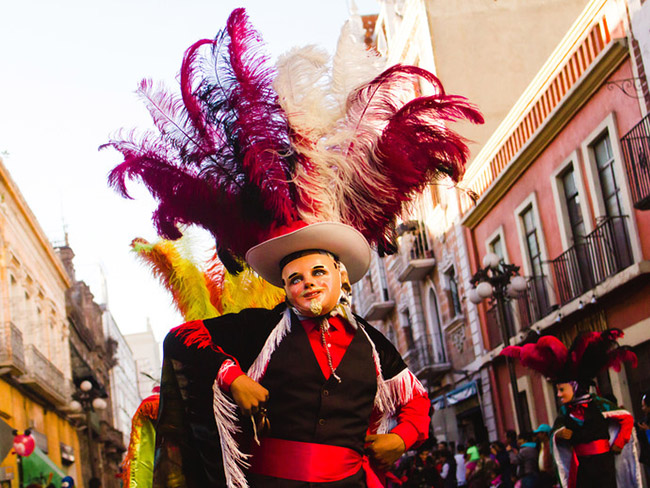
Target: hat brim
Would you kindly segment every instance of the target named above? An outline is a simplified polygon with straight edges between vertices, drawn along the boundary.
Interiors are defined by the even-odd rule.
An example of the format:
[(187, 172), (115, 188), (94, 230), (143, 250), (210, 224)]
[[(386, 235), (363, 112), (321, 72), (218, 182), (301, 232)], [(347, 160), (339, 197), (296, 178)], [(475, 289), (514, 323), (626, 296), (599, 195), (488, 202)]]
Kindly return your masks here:
[(346, 268), (351, 284), (359, 281), (366, 273), (370, 265), (371, 249), (363, 235), (355, 229), (345, 224), (334, 222), (319, 222), (301, 228), (287, 234), (270, 239), (251, 248), (246, 255), (246, 260), (250, 267), (269, 283), (279, 287), (283, 287), (280, 265), (281, 260), (292, 253), (313, 249), (324, 250), (336, 255)]

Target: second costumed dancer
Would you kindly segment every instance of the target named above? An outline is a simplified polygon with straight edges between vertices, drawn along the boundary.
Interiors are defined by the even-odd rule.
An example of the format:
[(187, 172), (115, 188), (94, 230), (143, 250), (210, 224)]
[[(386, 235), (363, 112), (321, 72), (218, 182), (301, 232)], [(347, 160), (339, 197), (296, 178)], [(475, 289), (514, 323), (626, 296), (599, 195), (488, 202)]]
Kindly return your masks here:
[(601, 372), (611, 367), (620, 372), (622, 362), (628, 362), (636, 368), (637, 356), (626, 347), (619, 347), (616, 340), (624, 335), (619, 329), (610, 329), (600, 332), (588, 332), (578, 335), (569, 348), (554, 336), (542, 336), (536, 343), (505, 347), (501, 354), (520, 359), (523, 366), (539, 372), (555, 385), (561, 405), (551, 436), (552, 449), (562, 487), (567, 488), (630, 488), (642, 486), (638, 458), (638, 446), (633, 429), (634, 421), (632, 414), (609, 401), (590, 392), (590, 387), (595, 385), (594, 378)]

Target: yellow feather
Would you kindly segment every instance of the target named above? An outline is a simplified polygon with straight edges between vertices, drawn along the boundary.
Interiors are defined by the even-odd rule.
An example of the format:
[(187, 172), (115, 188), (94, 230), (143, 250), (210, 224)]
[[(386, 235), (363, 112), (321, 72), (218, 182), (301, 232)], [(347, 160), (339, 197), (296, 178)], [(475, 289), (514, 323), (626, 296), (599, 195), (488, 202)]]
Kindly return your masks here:
[(132, 242), (132, 247), (139, 257), (149, 264), (154, 274), (172, 295), (174, 303), (186, 321), (215, 317), (219, 314), (210, 301), (210, 297), (203, 274), (194, 262), (187, 258), (182, 256), (174, 242), (164, 240), (151, 244), (143, 239), (137, 239)]
[(224, 313), (238, 312), (246, 308), (263, 308), (272, 309), (284, 300), (285, 295), (283, 290), (268, 283), (247, 267), (243, 272), (236, 276), (227, 273), (224, 280), (222, 300)]
[(174, 303), (186, 321), (210, 318), (228, 313), (235, 313), (247, 308), (263, 308), (272, 309), (284, 300), (285, 295), (283, 290), (268, 283), (246, 266), (243, 272), (236, 276), (226, 272), (215, 272), (215, 262), (207, 263), (207, 271), (203, 272), (190, 256), (189, 245), (163, 240), (151, 244), (143, 239), (135, 239), (132, 243), (132, 247), (139, 257), (151, 267), (153, 273), (172, 295)]

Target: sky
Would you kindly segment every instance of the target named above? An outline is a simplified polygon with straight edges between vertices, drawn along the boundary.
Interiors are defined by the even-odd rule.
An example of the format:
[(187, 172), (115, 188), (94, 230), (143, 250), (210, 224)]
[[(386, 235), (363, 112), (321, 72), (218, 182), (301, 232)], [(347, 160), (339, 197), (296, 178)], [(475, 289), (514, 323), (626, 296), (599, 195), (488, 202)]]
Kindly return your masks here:
[[(170, 328), (183, 322), (165, 291), (130, 251), (129, 243), (137, 236), (153, 241), (157, 237), (150, 218), (156, 202), (136, 184), (129, 185), (135, 200), (125, 200), (107, 186), (106, 177), (110, 169), (122, 161), (114, 150), (97, 151), (119, 128), (149, 127), (149, 115), (134, 93), (140, 79), (151, 78), (177, 90), (176, 78), (184, 50), (198, 39), (214, 37), (234, 8), (245, 7), (254, 25), (261, 33), (273, 58), (296, 45), (317, 44), (333, 52), (340, 29), (349, 15), (349, 0), (209, 0), (116, 0), (104, 1), (74, 0), (0, 1), (0, 156), (50, 241), (61, 244), (66, 233), (75, 257), (77, 279), (88, 282), (98, 302), (107, 304), (123, 334), (145, 331), (148, 321), (160, 342)], [(360, 14), (377, 13), (379, 7), (375, 0), (356, 0)]]

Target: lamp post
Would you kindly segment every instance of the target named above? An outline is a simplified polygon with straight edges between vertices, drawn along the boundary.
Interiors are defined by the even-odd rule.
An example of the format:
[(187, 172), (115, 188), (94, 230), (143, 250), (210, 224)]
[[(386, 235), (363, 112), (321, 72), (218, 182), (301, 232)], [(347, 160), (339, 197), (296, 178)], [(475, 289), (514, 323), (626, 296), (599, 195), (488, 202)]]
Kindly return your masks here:
[[(473, 287), (469, 292), (469, 298), (472, 303), (479, 304), (485, 299), (492, 299), (496, 306), (498, 322), (504, 347), (509, 345), (511, 336), (506, 321), (505, 305), (508, 300), (515, 298), (527, 289), (527, 284), (525, 278), (519, 275), (519, 266), (505, 263), (495, 253), (487, 253), (483, 259), (483, 267), (476, 272), (470, 281)], [(523, 429), (523, 408), (519, 394), (514, 362), (512, 358), (506, 357), (515, 408), (515, 413), (519, 429)]]
[(95, 464), (93, 446), (91, 426), (91, 412), (96, 411), (101, 411), (107, 408), (107, 403), (103, 398), (107, 396), (103, 390), (95, 386), (90, 380), (86, 379), (79, 384), (78, 388), (72, 395), (73, 400), (70, 403), (71, 410), (79, 412), (84, 411), (86, 418), (86, 422), (88, 442), (89, 459), (92, 477), (96, 477), (97, 473)]

